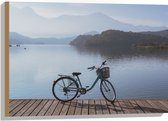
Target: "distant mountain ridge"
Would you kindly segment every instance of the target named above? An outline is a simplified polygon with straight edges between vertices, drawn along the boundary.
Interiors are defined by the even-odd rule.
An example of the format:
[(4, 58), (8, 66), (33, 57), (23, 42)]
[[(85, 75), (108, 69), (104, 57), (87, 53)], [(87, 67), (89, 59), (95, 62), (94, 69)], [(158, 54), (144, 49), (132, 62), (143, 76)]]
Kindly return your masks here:
[[(118, 50), (121, 49), (128, 49), (133, 48), (140, 45), (157, 45), (164, 44), (168, 45), (168, 38), (157, 35), (157, 34), (155, 35), (132, 32), (127, 32), (116, 30), (108, 30), (101, 33), (102, 34), (94, 35), (80, 35), (75, 38), (70, 44), (79, 47), (97, 48), (114, 48)], [(161, 31), (157, 32), (160, 33), (160, 32)]]
[(95, 35), (100, 33), (96, 31), (89, 31), (91, 32), (87, 32), (82, 35)]
[(75, 15), (77, 16), (71, 15), (63, 15), (58, 17), (52, 18), (46, 18), (38, 15), (33, 9), (29, 8), (25, 8), (19, 9), (12, 6), (11, 5), (10, 15), (11, 13), (10, 20), (10, 26), (11, 31), (15, 31), (19, 33), (22, 33), (29, 36), (44, 37), (61, 37), (72, 36), (76, 36), (82, 33), (85, 33), (90, 31), (95, 30), (100, 33), (101, 32), (106, 30), (111, 29), (126, 31), (140, 32), (143, 31), (156, 31), (168, 29), (165, 27), (160, 27), (140, 26), (136, 26), (118, 21), (102, 13), (92, 13), (88, 15)]
[(147, 34), (156, 35), (168, 38), (168, 30), (162, 30), (164, 31), (160, 31), (152, 32), (150, 31), (146, 32), (142, 32), (140, 33)]
[[(100, 39), (103, 43), (103, 40), (105, 40), (105, 42), (108, 46), (110, 43), (106, 43), (110, 40), (116, 41), (115, 43), (117, 43), (121, 42), (122, 39), (124, 43), (121, 43), (127, 45), (131, 40), (133, 45), (137, 44), (152, 43), (162, 43), (164, 39), (164, 42), (167, 42), (168, 36), (168, 30), (159, 31), (153, 32), (127, 32), (116, 30), (108, 30), (99, 34), (97, 31), (93, 31), (87, 32), (82, 35), (80, 35), (75, 38), (76, 37), (58, 38), (51, 37), (45, 38), (33, 38), (26, 36), (20, 34), (16, 32), (10, 32), (10, 44), (69, 44), (69, 43), (73, 45), (80, 46), (85, 46), (86, 43), (86, 46), (95, 45), (100, 44)], [(103, 44), (102, 42), (101, 47)], [(130, 40), (127, 39), (129, 38)], [(140, 40), (141, 39), (143, 40)], [(137, 42), (139, 43), (136, 43)]]
[(69, 44), (70, 41), (74, 39), (74, 37), (65, 38), (61, 38), (61, 39), (49, 37), (50, 38), (33, 38), (21, 35), (21, 34), (14, 32), (10, 32), (10, 38), (9, 36), (10, 40), (10, 44)]

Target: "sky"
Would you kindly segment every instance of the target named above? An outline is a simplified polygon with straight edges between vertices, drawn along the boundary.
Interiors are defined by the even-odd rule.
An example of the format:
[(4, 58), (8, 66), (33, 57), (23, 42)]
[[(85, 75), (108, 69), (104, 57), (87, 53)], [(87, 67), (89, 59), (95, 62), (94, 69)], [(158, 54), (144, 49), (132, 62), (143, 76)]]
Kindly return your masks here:
[[(55, 3), (23, 2), (10, 2), (10, 31), (19, 33), (26, 36), (33, 37), (60, 37), (58, 38), (76, 36), (82, 34), (93, 31), (96, 31), (100, 33), (109, 29), (114, 29), (126, 31), (153, 31), (164, 30), (168, 28), (168, 5), (143, 5), (115, 4), (111, 4), (79, 3)], [(155, 27), (152, 29), (145, 29), (145, 27)], [(99, 15), (95, 16), (94, 13), (99, 13)], [(143, 27), (143, 29), (138, 29), (138, 27)], [(156, 27), (160, 28), (162, 29), (153, 29)], [(130, 28), (134, 25), (134, 29)], [(119, 24), (120, 23), (124, 23), (123, 25)]]
[(63, 15), (85, 15), (98, 12), (105, 14), (113, 18), (122, 22), (129, 23), (135, 25), (141, 25), (160, 26), (167, 26), (168, 28), (168, 6), (164, 5), (131, 5), (113, 4), (93, 4), (75, 3), (30, 3), (19, 2), (17, 3), (11, 3), (11, 5), (16, 7), (19, 8), (29, 7), (33, 9), (38, 15), (48, 18), (52, 18), (57, 17)]

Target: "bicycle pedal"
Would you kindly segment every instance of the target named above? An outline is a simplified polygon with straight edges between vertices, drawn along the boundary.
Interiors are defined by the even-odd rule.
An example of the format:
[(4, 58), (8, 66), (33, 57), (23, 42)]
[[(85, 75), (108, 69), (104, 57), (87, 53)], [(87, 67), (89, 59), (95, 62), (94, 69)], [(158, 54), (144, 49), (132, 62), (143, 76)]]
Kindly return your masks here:
[(81, 96), (79, 95), (76, 97), (79, 98)]

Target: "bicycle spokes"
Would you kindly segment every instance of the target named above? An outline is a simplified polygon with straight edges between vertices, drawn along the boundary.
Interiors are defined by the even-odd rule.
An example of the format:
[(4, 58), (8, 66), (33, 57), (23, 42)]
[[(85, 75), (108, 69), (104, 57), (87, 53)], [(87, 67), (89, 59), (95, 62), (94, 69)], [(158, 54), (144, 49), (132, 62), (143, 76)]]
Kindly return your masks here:
[(63, 78), (62, 81), (62, 82), (65, 88), (65, 83)]
[(70, 78), (68, 77), (63, 77), (59, 79), (54, 83), (53, 87), (52, 91), (53, 89), (53, 93), (56, 98), (62, 101), (69, 101), (73, 99), (75, 97), (76, 97), (78, 90), (78, 86), (76, 82)]
[(106, 91), (106, 92), (110, 91), (110, 88), (107, 84), (107, 82), (105, 82), (104, 81), (103, 86)]
[(106, 99), (111, 102), (113, 102), (115, 100), (116, 96), (116, 94), (113, 86), (109, 81), (105, 80), (104, 79), (101, 83), (100, 87), (102, 94), (104, 97)]
[(102, 85), (105, 91), (107, 92), (108, 91), (107, 87), (103, 82)]

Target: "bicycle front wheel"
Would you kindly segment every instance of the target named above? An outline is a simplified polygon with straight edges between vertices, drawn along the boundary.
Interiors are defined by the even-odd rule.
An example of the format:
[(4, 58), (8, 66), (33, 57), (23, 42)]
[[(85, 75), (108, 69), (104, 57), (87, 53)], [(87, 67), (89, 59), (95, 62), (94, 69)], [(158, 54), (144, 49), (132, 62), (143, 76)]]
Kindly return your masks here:
[(100, 89), (103, 96), (106, 100), (110, 102), (114, 102), (116, 98), (116, 93), (114, 88), (112, 84), (107, 80), (102, 80), (100, 85)]
[(52, 90), (54, 97), (59, 100), (65, 102), (73, 100), (77, 95), (78, 93), (78, 85), (76, 81), (72, 78), (68, 77), (62, 77), (60, 78), (53, 83)]

